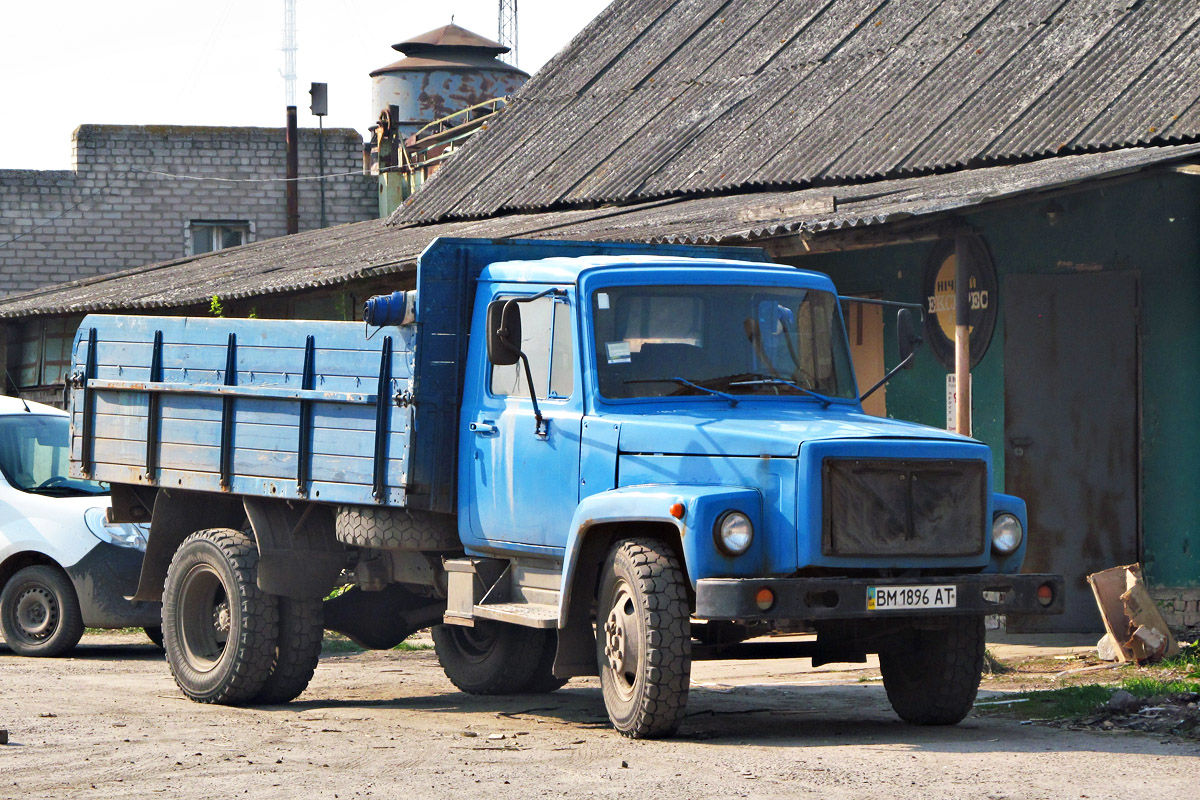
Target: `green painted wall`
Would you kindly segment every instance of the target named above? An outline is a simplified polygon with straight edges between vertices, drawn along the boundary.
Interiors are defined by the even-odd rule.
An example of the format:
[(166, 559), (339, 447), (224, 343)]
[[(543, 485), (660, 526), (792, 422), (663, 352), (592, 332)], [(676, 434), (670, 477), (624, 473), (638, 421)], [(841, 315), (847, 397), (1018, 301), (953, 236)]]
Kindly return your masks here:
[[(1156, 586), (1200, 587), (1200, 309), (1200, 177), (1162, 173), (1054, 198), (1057, 208), (1049, 209), (1047, 198), (1031, 198), (1027, 203), (965, 216), (965, 221), (982, 231), (993, 256), (999, 283), (999, 316), (988, 351), (973, 373), (975, 435), (993, 448), (997, 490), (1004, 489), (1004, 371), (1003, 356), (1005, 279), (1007, 275), (1115, 271), (1139, 271), (1142, 289), (1142, 394), (1143, 560), (1149, 581)], [(882, 291), (884, 298), (921, 303), (921, 277), (936, 243), (921, 243), (845, 253), (816, 255), (790, 260), (796, 265), (829, 273), (843, 293)], [(945, 369), (926, 348), (914, 368), (898, 376), (888, 385), (888, 415), (945, 427)], [(891, 313), (885, 339), (888, 365), (896, 363), (893, 317)], [(1048, 210), (1058, 211), (1052, 223)]]

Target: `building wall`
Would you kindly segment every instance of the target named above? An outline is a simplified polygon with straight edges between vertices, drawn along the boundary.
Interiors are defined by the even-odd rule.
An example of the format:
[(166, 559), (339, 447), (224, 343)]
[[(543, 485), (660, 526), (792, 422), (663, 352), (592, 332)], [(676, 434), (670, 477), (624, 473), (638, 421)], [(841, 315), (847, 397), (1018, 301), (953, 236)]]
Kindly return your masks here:
[[(171, 126), (82, 125), (73, 134), (74, 169), (65, 171), (0, 170), (0, 295), (26, 291), (48, 285), (188, 255), (188, 230), (191, 220), (249, 221), (252, 241), (286, 234), (285, 166), (286, 150), (284, 129)], [(350, 128), (325, 131), (325, 175), (341, 175), (324, 180), (328, 225), (371, 219), (377, 215), (376, 180), (363, 174), (361, 136)], [(318, 228), (320, 181), (299, 182), (300, 231)], [(318, 131), (304, 128), (299, 135), (299, 175), (318, 175)], [(178, 178), (156, 173), (227, 179), (221, 181)]]
[[(973, 372), (975, 435), (991, 446), (996, 467), (995, 489), (1004, 489), (1004, 278), (1011, 275), (1137, 270), (1141, 275), (1142, 469), (1142, 560), (1156, 597), (1170, 608), (1175, 626), (1200, 626), (1196, 589), (1200, 584), (1200, 515), (1196, 515), (1195, 498), (1200, 482), (1200, 418), (1194, 413), (1200, 391), (1200, 211), (1200, 177), (1164, 173), (1057, 197), (1053, 222), (1044, 197), (1004, 209), (972, 214), (965, 220), (982, 231), (992, 254), (999, 280), (999, 314), (989, 349)], [(795, 263), (830, 273), (842, 292), (882, 291), (884, 298), (921, 303), (921, 275), (936, 244), (922, 243), (800, 258)], [(914, 369), (900, 374), (888, 385), (888, 415), (941, 427), (945, 426), (945, 368), (924, 348)], [(884, 335), (889, 366), (897, 361), (891, 320)], [(1047, 410), (1067, 418), (1068, 410)]]

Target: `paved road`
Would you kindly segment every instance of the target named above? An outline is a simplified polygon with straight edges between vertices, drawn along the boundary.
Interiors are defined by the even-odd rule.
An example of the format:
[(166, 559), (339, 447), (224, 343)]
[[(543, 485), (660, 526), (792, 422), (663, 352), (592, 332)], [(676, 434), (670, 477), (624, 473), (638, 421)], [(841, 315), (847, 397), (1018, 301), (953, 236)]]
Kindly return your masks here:
[(159, 652), (134, 637), (87, 637), (73, 659), (18, 659), (0, 645), (0, 727), (9, 729), (12, 743), (0, 749), (0, 798), (233, 798), (467, 797), (757, 798), (1136, 798), (1195, 798), (1199, 746), (1140, 735), (1075, 732), (975, 716), (953, 728), (913, 728), (896, 720), (877, 681), (858, 681), (865, 673), (813, 672), (797, 661), (697, 664), (688, 716), (677, 738), (667, 742), (629, 742), (608, 729), (596, 680), (580, 680), (551, 695), (476, 699), (456, 692), (442, 675), (432, 652), (391, 652), (325, 656), (307, 693), (291, 705), (260, 709), (205, 706), (186, 701), (176, 689)]

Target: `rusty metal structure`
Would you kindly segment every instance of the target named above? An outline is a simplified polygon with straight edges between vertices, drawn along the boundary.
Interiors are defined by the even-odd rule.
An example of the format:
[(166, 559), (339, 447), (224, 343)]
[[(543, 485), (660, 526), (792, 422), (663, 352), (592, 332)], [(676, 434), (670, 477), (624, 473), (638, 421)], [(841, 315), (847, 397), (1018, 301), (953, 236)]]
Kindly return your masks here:
[(373, 81), (372, 106), (377, 122), (374, 128), (370, 166), (380, 174), (380, 214), (385, 216), (417, 189), (463, 139), (478, 130), (503, 107), (503, 98), (518, 90), (530, 76), (498, 58), (510, 48), (451, 23), (394, 45), (405, 58), (370, 72)]

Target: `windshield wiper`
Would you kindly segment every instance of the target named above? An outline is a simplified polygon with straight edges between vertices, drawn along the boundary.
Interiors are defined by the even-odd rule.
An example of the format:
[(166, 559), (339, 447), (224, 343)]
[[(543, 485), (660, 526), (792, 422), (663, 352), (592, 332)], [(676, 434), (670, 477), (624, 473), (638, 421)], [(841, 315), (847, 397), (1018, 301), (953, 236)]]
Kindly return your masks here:
[(823, 403), (823, 408), (828, 408), (834, 399), (823, 394), (813, 391), (794, 382), (779, 377), (767, 375), (760, 373), (748, 373), (738, 376), (731, 376), (739, 379), (729, 381), (726, 385), (730, 387), (739, 386), (768, 385), (784, 385), (795, 389), (804, 394), (812, 397)]
[(689, 387), (711, 395), (719, 397), (729, 402), (732, 408), (738, 404), (737, 398), (730, 394), (705, 387), (681, 377), (662, 377), (664, 378), (644, 379), (632, 379), (624, 381), (625, 384), (675, 382), (685, 387)]

